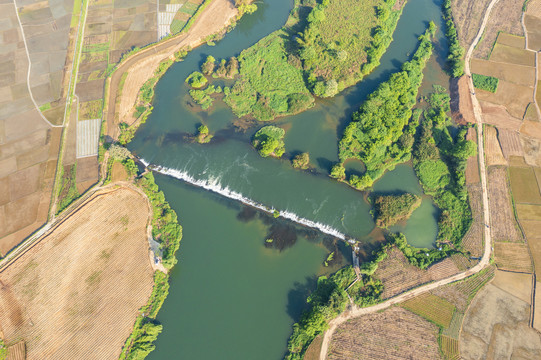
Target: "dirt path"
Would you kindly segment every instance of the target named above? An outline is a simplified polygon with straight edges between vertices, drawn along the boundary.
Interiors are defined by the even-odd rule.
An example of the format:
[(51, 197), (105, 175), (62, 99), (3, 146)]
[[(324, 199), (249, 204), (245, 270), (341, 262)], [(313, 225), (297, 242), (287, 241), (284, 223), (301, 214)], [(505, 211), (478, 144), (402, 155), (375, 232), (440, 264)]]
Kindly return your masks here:
[(476, 121), (478, 138), (478, 148), (479, 166), (481, 181), (485, 236), (484, 235), (485, 243), (483, 256), (478, 264), (465, 272), (420, 287), (404, 293), (381, 303), (370, 307), (360, 308), (356, 306), (352, 306), (349, 310), (344, 312), (334, 319), (329, 324), (329, 328), (324, 334), (320, 354), (320, 360), (325, 360), (327, 355), (332, 336), (337, 327), (348, 320), (356, 317), (376, 312), (444, 285), (464, 279), (480, 271), (488, 265), (491, 257), (492, 244), (490, 228), (485, 225), (489, 223), (489, 217), (488, 196), (484, 150), (483, 145), (483, 121), (481, 108), (475, 95), (469, 64), (471, 59), (472, 54), (483, 33), (493, 6), (500, 0), (492, 0), (487, 8), (481, 25), (478, 33), (467, 52), (465, 59), (465, 76), (468, 76), (468, 83)]
[[(199, 16), (187, 33), (161, 42), (134, 55), (121, 64), (109, 80), (109, 89), (105, 114), (107, 123), (107, 134), (114, 139), (118, 137), (119, 133), (117, 123), (123, 120), (131, 124), (133, 108), (140, 88), (153, 75), (155, 70), (161, 61), (169, 57), (182, 48), (192, 47), (193, 48), (202, 44), (208, 36), (217, 33), (229, 24), (237, 16), (238, 12), (231, 0), (214, 0)], [(123, 85), (121, 98), (117, 99), (121, 77), (126, 71), (128, 74)]]

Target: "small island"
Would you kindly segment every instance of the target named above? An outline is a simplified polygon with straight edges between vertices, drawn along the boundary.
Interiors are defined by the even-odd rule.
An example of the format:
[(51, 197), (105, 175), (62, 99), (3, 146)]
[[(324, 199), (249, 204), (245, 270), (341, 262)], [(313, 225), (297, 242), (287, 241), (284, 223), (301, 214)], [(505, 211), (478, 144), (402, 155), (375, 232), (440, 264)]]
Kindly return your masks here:
[(310, 161), (309, 157), (309, 153), (305, 152), (297, 155), (292, 159), (292, 166), (297, 169), (307, 170), (310, 166), (309, 161)]
[(406, 193), (401, 195), (394, 195), (376, 196), (374, 199), (374, 216), (376, 221), (376, 225), (381, 228), (386, 228), (410, 217), (414, 210), (420, 206), (421, 202), (421, 198), (416, 195)]
[(256, 149), (262, 157), (273, 156), (279, 158), (284, 154), (285, 150), (285, 145), (283, 139), (285, 134), (285, 130), (281, 128), (274, 126), (265, 126), (260, 129), (254, 136), (252, 144)]
[(213, 135), (209, 133), (209, 129), (206, 125), (202, 125), (198, 127), (196, 136), (195, 137), (197, 142), (201, 144), (208, 143), (212, 139)]

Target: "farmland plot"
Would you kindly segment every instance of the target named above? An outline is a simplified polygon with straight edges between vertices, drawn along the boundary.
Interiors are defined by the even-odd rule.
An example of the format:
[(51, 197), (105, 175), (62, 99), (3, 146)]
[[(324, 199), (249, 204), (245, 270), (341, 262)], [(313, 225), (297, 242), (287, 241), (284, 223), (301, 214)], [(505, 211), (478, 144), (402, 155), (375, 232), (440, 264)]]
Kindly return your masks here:
[(444, 299), (429, 293), (425, 293), (402, 303), (403, 307), (443, 328), (448, 328), (451, 323), (455, 309), (455, 306), (451, 303)]
[(485, 129), (485, 142), (486, 158), (486, 162), (488, 166), (493, 165), (507, 165), (507, 162), (504, 157), (498, 139), (497, 135), (497, 131), (494, 127), (488, 126)]
[(532, 261), (526, 244), (517, 243), (495, 242), (494, 245), (494, 250), (495, 262), (498, 268), (504, 270), (532, 273), (533, 271)]
[(541, 204), (541, 194), (539, 189), (534, 171), (531, 167), (509, 167), (511, 186), (514, 200), (518, 203)]
[(128, 188), (117, 188), (97, 194), (82, 207), (63, 221), (60, 225), (0, 272), (0, 325), (7, 343), (21, 339), (26, 342), (27, 359), (117, 359), (126, 338), (131, 332), (139, 308), (146, 303), (153, 287), (153, 273), (148, 253), (147, 230), (149, 211), (146, 199), (136, 191)]

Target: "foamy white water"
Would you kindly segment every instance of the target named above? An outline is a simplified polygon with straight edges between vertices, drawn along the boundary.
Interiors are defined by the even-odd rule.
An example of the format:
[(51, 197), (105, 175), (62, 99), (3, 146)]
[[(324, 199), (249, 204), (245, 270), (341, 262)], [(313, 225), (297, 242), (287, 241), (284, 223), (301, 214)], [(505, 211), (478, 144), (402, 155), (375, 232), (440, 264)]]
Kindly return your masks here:
[(270, 208), (226, 187), (222, 186), (217, 178), (201, 179), (197, 179), (184, 171), (169, 168), (158, 165), (152, 165), (145, 160), (141, 158), (139, 160), (147, 167), (152, 170), (161, 174), (173, 177), (193, 185), (221, 195), (228, 198), (235, 200), (258, 209), (271, 214), (278, 210), (280, 216), (289, 220), (307, 227), (316, 229), (322, 232), (353, 244), (356, 242), (352, 239), (348, 239), (346, 235), (327, 225), (303, 218), (292, 212), (286, 210), (282, 211), (278, 209)]

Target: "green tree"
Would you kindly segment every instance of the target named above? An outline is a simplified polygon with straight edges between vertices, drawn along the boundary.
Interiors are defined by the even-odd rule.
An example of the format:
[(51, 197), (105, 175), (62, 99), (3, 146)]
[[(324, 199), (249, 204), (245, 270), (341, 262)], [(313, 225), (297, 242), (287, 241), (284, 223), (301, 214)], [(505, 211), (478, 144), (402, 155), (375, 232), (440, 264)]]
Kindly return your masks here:
[(309, 165), (309, 153), (305, 152), (294, 156), (296, 157), (292, 160), (292, 164), (294, 168), (303, 169), (308, 169)]

